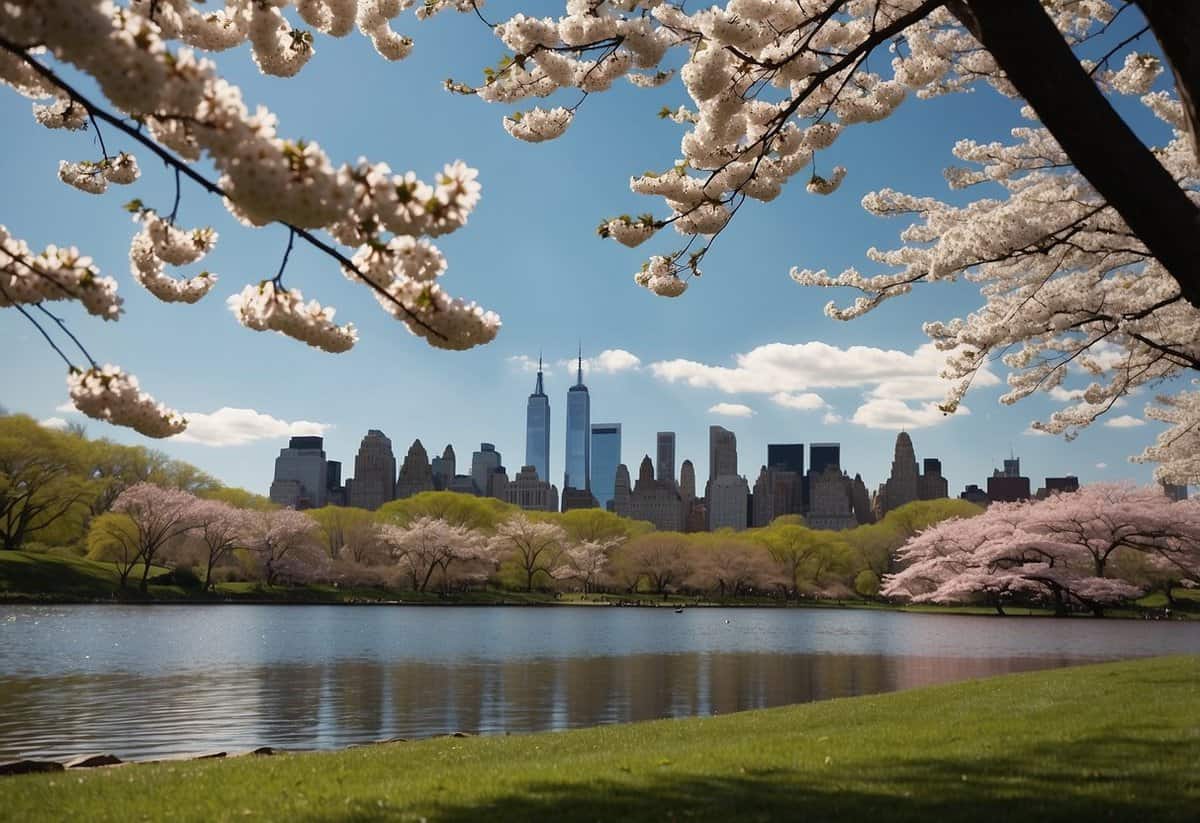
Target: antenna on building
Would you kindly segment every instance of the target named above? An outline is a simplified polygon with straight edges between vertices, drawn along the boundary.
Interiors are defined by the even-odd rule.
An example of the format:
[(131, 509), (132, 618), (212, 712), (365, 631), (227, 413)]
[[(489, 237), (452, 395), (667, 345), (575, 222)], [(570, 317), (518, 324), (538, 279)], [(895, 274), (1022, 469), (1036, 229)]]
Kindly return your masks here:
[(579, 342), (578, 355), (577, 378), (577, 385), (583, 385), (582, 374), (582, 352), (581, 339)]

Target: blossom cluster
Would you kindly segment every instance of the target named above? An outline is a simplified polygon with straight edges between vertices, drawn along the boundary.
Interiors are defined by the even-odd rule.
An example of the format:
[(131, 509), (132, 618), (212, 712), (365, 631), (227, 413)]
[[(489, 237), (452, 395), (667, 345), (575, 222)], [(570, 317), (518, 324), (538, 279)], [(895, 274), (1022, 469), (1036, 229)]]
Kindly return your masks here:
[(94, 194), (102, 194), (106, 192), (109, 184), (127, 185), (136, 181), (141, 174), (135, 157), (129, 153), (123, 152), (113, 158), (105, 158), (99, 161), (60, 161), (58, 175), (61, 181), (83, 192)]
[(49, 246), (39, 254), (33, 254), (25, 242), (10, 235), (4, 226), (0, 224), (0, 307), (35, 304), (45, 301), (78, 300), (90, 314), (106, 320), (116, 320), (121, 312), (122, 299), (117, 294), (118, 283), (112, 277), (101, 276), (90, 258), (81, 255), (78, 249)]
[[(247, 226), (262, 226), (274, 222), (309, 230), (324, 229), (339, 242), (357, 249), (408, 248), (397, 258), (396, 270), (353, 274), (385, 299), (385, 306), (437, 346), (462, 349), (493, 339), (499, 318), (434, 286), (417, 287), (446, 270), (440, 252), (422, 260), (418, 238), (440, 236), (464, 226), (480, 197), (476, 171), (460, 161), (448, 164), (430, 182), (367, 160), (337, 166), (317, 143), (285, 139), (277, 134), (277, 119), (267, 108), (247, 106), (239, 89), (221, 77), (204, 52), (224, 51), (246, 43), (263, 73), (293, 76), (313, 54), (313, 35), (288, 21), (292, 12), (318, 33), (341, 37), (357, 27), (387, 59), (400, 59), (411, 49), (411, 41), (391, 30), (391, 21), (412, 3), (396, 0), (225, 0), (222, 8), (207, 9), (187, 0), (134, 0), (123, 6), (103, 0), (8, 0), (0, 17), (0, 36), (10, 43), (30, 43), (27, 60), (14, 50), (0, 50), (0, 82), (35, 100), (34, 117), (47, 128), (82, 129), (93, 112), (50, 77), (36, 71), (33, 61), (45, 54), (89, 77), (122, 117), (136, 120), (152, 138), (185, 163), (207, 158), (220, 175), (217, 183), (230, 212)], [(165, 266), (195, 263), (214, 244), (215, 234), (207, 230), (187, 232), (148, 212), (130, 245), (133, 277), (160, 299), (193, 303), (213, 288), (216, 278), (207, 272), (183, 280), (166, 275)], [(334, 310), (301, 300), (298, 292), (252, 285), (231, 300), (240, 321), (252, 328), (277, 330), (329, 351), (346, 351), (357, 337), (352, 326), (337, 327), (330, 320)], [(114, 319), (119, 305), (112, 281), (88, 275), (87, 289), (55, 292), (53, 277), (70, 286), (63, 272), (42, 273), (46, 283), (35, 283), (31, 272), (9, 265), (3, 271), (15, 302), (77, 297)], [(92, 161), (62, 162), (60, 180), (87, 193), (103, 194), (111, 184), (132, 183), (140, 175), (135, 157), (125, 152)]]
[(85, 415), (117, 425), (129, 427), (148, 437), (162, 438), (183, 432), (187, 421), (177, 413), (154, 400), (151, 396), (140, 390), (137, 378), (125, 372), (116, 365), (108, 364), (83, 370), (73, 370), (67, 377), (69, 395), (75, 407)]
[(256, 285), (248, 285), (239, 293), (228, 298), (226, 303), (241, 325), (257, 331), (273, 330), (294, 338), (316, 348), (335, 353), (348, 351), (357, 340), (357, 331), (352, 323), (340, 327), (332, 321), (336, 311), (331, 307), (323, 307), (316, 301), (305, 302), (299, 289), (281, 289), (272, 281), (266, 280)]
[(131, 272), (134, 278), (152, 294), (164, 302), (194, 303), (206, 295), (216, 283), (217, 277), (206, 270), (191, 278), (175, 278), (165, 273), (165, 265), (180, 266), (198, 262), (216, 245), (217, 233), (210, 228), (196, 229), (188, 231), (178, 228), (168, 219), (164, 219), (152, 210), (142, 208), (139, 201), (134, 201), (127, 207), (134, 211), (134, 221), (142, 224), (142, 229), (134, 236), (130, 249)]

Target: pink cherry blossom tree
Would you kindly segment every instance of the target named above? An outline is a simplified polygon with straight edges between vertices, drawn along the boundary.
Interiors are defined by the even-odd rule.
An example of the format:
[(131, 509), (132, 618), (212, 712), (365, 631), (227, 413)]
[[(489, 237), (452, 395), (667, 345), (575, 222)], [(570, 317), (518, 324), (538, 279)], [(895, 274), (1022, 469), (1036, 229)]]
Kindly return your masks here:
[(1200, 537), (1199, 509), (1188, 502), (1173, 503), (1159, 489), (1107, 484), (1098, 484), (1038, 501), (1013, 504), (993, 504), (984, 514), (970, 519), (944, 521), (914, 536), (898, 553), (902, 571), (884, 578), (883, 595), (918, 602), (955, 603), (983, 599), (1003, 613), (1003, 600), (1017, 595), (1050, 599), (1060, 615), (1074, 604), (1101, 614), (1106, 606), (1141, 595), (1145, 585), (1117, 577), (1110, 561), (1120, 551), (1138, 555), (1149, 568), (1194, 569)]
[(440, 518), (422, 516), (406, 526), (388, 525), (381, 526), (381, 536), (415, 591), (426, 591), (435, 574), (440, 572), (444, 586), (449, 585), (453, 569), (489, 561), (492, 555), (486, 538), (476, 530), (464, 526), (451, 524)]
[(211, 590), (214, 582), (212, 578), (214, 569), (231, 556), (250, 526), (251, 513), (219, 500), (195, 499), (189, 515), (194, 525), (193, 534), (204, 548), (202, 556), (205, 567), (203, 591)]
[(287, 509), (275, 510), (249, 512), (242, 542), (256, 557), (267, 585), (274, 585), (282, 580), (299, 581), (316, 579), (328, 564), (328, 557), (321, 549), (316, 534), (316, 523), (303, 512)]
[(559, 558), (559, 564), (550, 572), (556, 580), (577, 580), (585, 593), (596, 591), (601, 584), (611, 561), (612, 552), (625, 542), (622, 538), (613, 537), (605, 539), (584, 540), (568, 545)]
[(196, 527), (195, 510), (196, 498), (188, 492), (176, 489), (164, 488), (150, 483), (140, 482), (126, 489), (117, 498), (113, 505), (113, 511), (125, 514), (130, 518), (136, 531), (137, 555), (142, 564), (142, 574), (139, 584), (140, 591), (146, 593), (150, 569), (162, 549), (171, 542), (183, 536)]

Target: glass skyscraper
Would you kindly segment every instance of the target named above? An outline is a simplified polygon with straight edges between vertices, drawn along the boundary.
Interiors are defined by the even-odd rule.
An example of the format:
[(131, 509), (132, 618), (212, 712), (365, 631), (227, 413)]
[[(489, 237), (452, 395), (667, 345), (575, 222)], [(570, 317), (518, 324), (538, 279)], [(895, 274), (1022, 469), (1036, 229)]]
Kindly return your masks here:
[(592, 455), (591, 474), (591, 490), (600, 508), (607, 509), (609, 502), (614, 498), (616, 469), (621, 462), (621, 423), (591, 425), (591, 451)]
[(534, 466), (540, 481), (550, 482), (550, 440), (551, 414), (549, 400), (544, 390), (542, 361), (539, 355), (538, 369), (535, 390), (528, 398), (527, 412), (525, 465)]
[(590, 397), (587, 388), (582, 381), (582, 358), (580, 350), (578, 363), (577, 384), (569, 388), (567, 404), (564, 489), (571, 488), (582, 490), (590, 490), (590, 470), (591, 466), (590, 437)]

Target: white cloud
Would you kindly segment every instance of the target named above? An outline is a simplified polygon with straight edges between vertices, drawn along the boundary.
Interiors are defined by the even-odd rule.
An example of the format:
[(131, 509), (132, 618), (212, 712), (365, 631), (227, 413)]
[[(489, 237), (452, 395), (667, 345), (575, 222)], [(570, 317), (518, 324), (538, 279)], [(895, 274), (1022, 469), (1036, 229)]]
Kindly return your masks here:
[(288, 422), (254, 410), (224, 407), (210, 414), (190, 412), (183, 413), (189, 424), (186, 430), (172, 439), (178, 442), (186, 442), (218, 447), (241, 445), (262, 439), (280, 439), (292, 436), (320, 435), (333, 426), (329, 424), (307, 421)]
[(1061, 402), (1067, 402), (1081, 399), (1084, 394), (1084, 389), (1077, 389), (1069, 390), (1059, 386), (1055, 386), (1048, 391), (1052, 398)]
[[(921, 428), (936, 425), (946, 421), (951, 417), (940, 410), (936, 402), (932, 401), (922, 403), (915, 407), (902, 400), (893, 398), (870, 398), (857, 409), (850, 421), (854, 424), (874, 429), (896, 430)], [(971, 414), (967, 407), (960, 405), (956, 413), (960, 415)]]
[[(864, 388), (873, 397), (889, 399), (942, 399), (950, 385), (938, 376), (946, 356), (931, 344), (920, 345), (913, 353), (860, 346), (842, 349), (817, 341), (798, 344), (770, 343), (735, 356), (735, 367), (717, 366), (681, 359), (651, 363), (650, 369), (655, 376), (668, 382), (683, 382), (695, 388), (713, 388), (726, 393), (801, 393), (820, 388)], [(1000, 380), (985, 368), (975, 377), (974, 386), (996, 385)]]
[(740, 417), (744, 418), (753, 416), (756, 412), (748, 406), (743, 404), (729, 403), (722, 402), (714, 405), (708, 409), (709, 413), (731, 417)]
[(67, 401), (55, 407), (56, 412), (67, 414), (77, 414), (79, 413), (72, 402)]
[(840, 414), (830, 411), (824, 414), (822, 421), (824, 424), (829, 425), (838, 424), (844, 422), (844, 418)]
[(786, 408), (805, 411), (810, 411), (824, 408), (828, 405), (824, 399), (817, 394), (809, 392), (798, 394), (792, 394), (784, 392), (780, 392), (772, 395), (771, 399), (775, 404)]
[(1099, 462), (1095, 464), (1095, 468), (1101, 470), (1103, 470), (1107, 468), (1107, 464), (1103, 462)]
[(1049, 433), (1043, 430), (1033, 428), (1031, 424), (1021, 433), (1028, 436), (1049, 436)]
[(1108, 419), (1104, 423), (1105, 427), (1118, 428), (1131, 428), (1145, 425), (1145, 421), (1139, 418), (1134, 417), (1130, 415), (1124, 415)]
[[(539, 360), (525, 355), (515, 355), (507, 358), (508, 362), (520, 370), (525, 372), (536, 373), (539, 367)], [(549, 365), (544, 365), (542, 370), (546, 374), (551, 374), (551, 369)]]
[[(641, 359), (629, 351), (621, 349), (606, 349), (594, 357), (582, 359), (585, 374), (597, 373), (606, 374), (613, 374), (629, 370), (635, 370), (641, 367)], [(559, 360), (558, 364), (573, 375), (577, 367), (577, 359)]]
[(69, 426), (68, 421), (60, 417), (51, 417), (38, 421), (39, 425), (45, 428), (60, 430), (64, 430)]

